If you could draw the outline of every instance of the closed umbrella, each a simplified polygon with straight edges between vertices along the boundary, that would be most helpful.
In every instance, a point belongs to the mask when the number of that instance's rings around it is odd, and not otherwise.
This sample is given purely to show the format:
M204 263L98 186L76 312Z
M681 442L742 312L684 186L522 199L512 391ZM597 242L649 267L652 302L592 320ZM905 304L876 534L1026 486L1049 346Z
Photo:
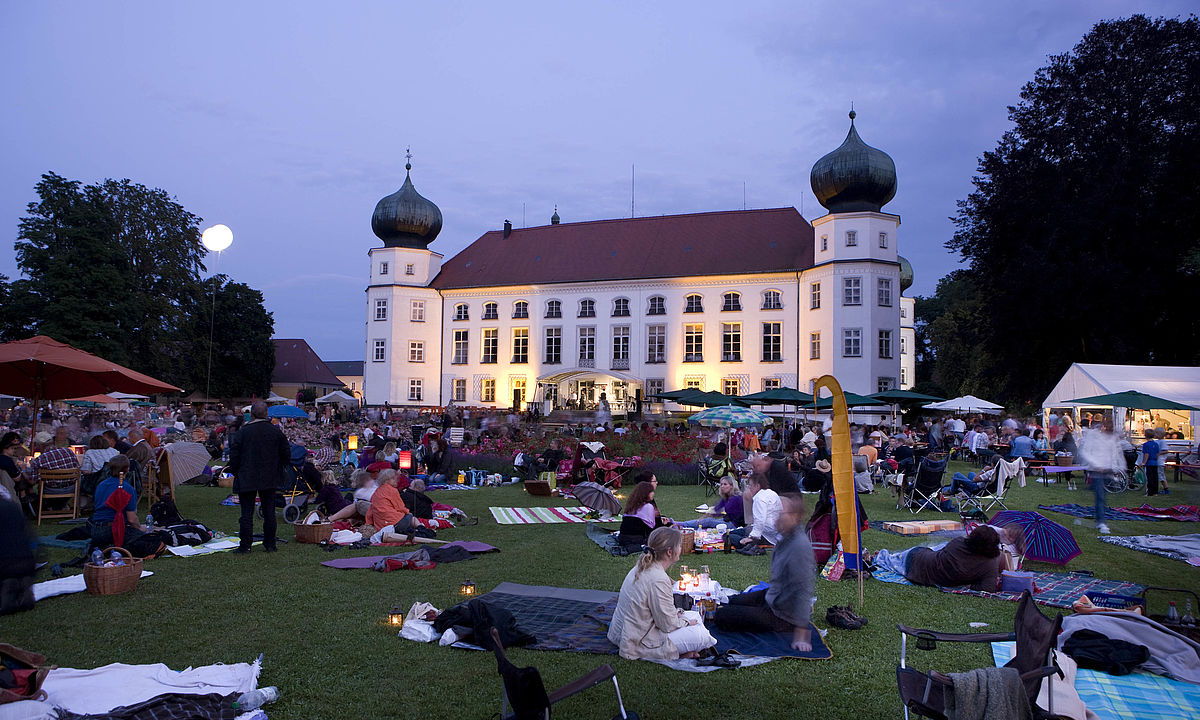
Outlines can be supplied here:
M604 515L614 516L621 513L622 506L610 489L594 482L587 481L576 484L571 488L571 492L581 504Z
M990 524L996 526L1015 524L1022 528L1026 543L1026 551L1024 555L1026 559L1062 565L1066 565L1070 560L1082 554L1080 547L1071 533L1066 527L1035 512L1029 511L1001 511L991 519Z
M175 442L164 445L167 456L167 461L173 484L181 483L203 474L211 459L208 449L203 444L192 442Z
M125 509L132 496L124 488L123 484L119 484L112 494L106 499L104 505L113 509L115 514L111 526L114 546L123 547L126 527Z
M772 423L774 419L766 414L749 408L732 405L709 408L688 417L688 423L709 427L720 427L724 428L739 427L759 427Z

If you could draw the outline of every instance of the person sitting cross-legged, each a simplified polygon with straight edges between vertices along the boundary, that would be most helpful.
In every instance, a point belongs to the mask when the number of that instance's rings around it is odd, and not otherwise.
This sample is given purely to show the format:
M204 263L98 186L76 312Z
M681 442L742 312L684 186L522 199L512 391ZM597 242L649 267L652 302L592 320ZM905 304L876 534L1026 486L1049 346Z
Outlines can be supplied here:
M718 494L720 498L716 505L709 510L709 516L690 521L676 522L675 526L682 528L714 528L722 524L732 527L740 527L745 524L744 509L742 498L738 488L737 480L728 475L721 478L718 488Z

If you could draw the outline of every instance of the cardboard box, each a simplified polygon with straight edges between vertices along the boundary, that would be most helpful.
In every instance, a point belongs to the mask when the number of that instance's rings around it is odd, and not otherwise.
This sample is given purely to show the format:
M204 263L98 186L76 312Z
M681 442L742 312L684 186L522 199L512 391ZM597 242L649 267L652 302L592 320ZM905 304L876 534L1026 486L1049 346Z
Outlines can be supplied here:
M944 531L963 530L962 522L949 520L931 520L929 521L901 521L884 523L884 529L904 535L925 534L937 531Z

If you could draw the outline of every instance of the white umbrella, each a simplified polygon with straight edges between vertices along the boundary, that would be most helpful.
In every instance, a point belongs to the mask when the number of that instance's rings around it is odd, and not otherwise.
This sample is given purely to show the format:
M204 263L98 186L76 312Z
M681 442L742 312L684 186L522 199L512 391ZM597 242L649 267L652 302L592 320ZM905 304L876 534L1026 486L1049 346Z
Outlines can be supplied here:
M971 395L966 395L961 397L922 406L926 409L941 410L961 413L980 412L987 414L997 414L1004 410L1003 406L995 404Z
M175 442L164 445L170 470L170 474L173 484L177 485L202 474L212 457L206 447L200 443L190 442Z

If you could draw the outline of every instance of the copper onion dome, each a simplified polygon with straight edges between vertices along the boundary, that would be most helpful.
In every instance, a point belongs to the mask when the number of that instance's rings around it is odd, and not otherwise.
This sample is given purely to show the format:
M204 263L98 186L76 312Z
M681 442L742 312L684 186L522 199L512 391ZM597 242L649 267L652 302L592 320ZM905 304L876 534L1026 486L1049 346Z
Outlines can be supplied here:
M812 189L819 203L833 213L843 212L872 211L877 212L894 197L897 189L897 177L894 163L891 157L884 152L868 145L860 138L854 126L855 111L849 113L851 125L845 140L840 147L818 160L811 170L810 180Z
M406 178L401 188L396 192L381 199L374 210L371 223L373 232L384 241L386 247L403 247L424 249L434 240L441 230L443 221L440 208L417 192L410 178L411 164L406 162Z

